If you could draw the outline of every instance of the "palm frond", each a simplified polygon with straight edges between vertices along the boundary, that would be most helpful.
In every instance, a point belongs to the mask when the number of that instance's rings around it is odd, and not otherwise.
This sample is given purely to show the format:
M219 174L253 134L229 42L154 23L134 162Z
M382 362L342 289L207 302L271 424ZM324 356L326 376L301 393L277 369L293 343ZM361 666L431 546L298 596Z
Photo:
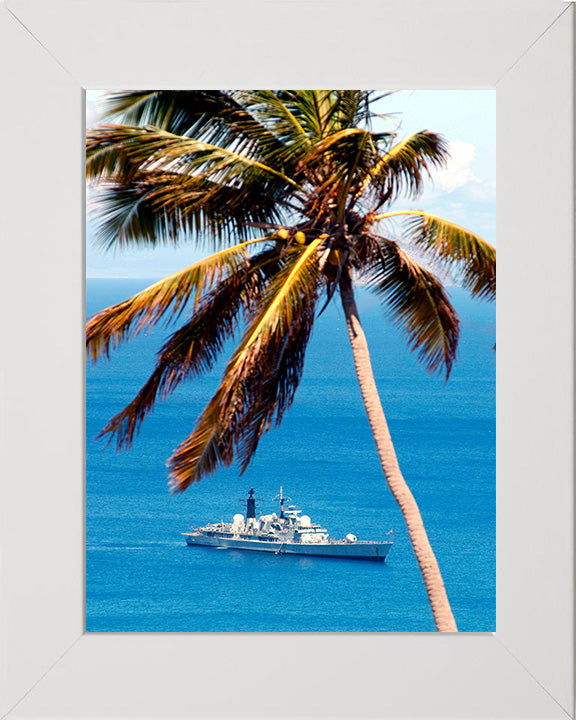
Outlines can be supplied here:
M202 293L207 292L225 276L238 271L239 267L248 263L247 246L253 243L267 241L269 238L258 238L221 251L161 280L123 302L105 309L92 317L87 324L86 335L87 352L94 362L103 355L108 356L110 347L116 347L121 343L135 336L145 329L150 329L169 312L172 320L176 319L190 300L197 305Z
M450 302L441 282L429 271L414 262L397 243L382 237L365 236L365 242L371 249L371 257L366 266L364 275L372 289L380 296L391 313L394 323L406 334L411 351L416 352L418 358L430 373L444 368L447 380L455 360L459 335L459 322L456 312Z
M359 144L366 140L368 135L367 131L359 128L346 128L330 134L312 145L304 161L305 166L312 166L318 162L326 161L326 157L334 158L337 162L342 163L342 160L357 152Z
M323 240L316 239L303 249L293 249L283 268L266 289L237 349L228 363L218 390L202 414L193 432L177 449L169 462L172 489L179 492L185 490L191 483L211 474L221 465L229 466L238 450L244 468L249 461L260 437L270 425L274 417L279 421L292 400L301 375L306 341L309 335L318 288L319 277L317 251Z
M183 380L199 376L210 370L222 349L224 341L233 334L236 318L242 304L242 283L246 278L246 274L242 270L220 283L200 305L191 320L173 334L162 347L158 355L156 367L149 378L129 405L111 419L97 437L115 436L118 449L130 447L146 416L154 406L158 397L166 398Z
M398 211L378 215L373 219L377 220L395 217L404 218L408 238L418 248L440 263L444 269L450 271L473 296L495 301L496 293L496 251L494 247L475 234L449 221L422 211Z
M294 112L294 105L287 100L286 93L280 93L272 91L259 90L257 91L239 91L239 97L244 106L250 108L250 112L285 146L290 148L295 155L301 155L310 145L311 141L300 120Z
M283 340L273 348L267 349L265 357L273 357L262 377L247 414L243 419L244 430L238 450L241 474L247 469L257 449L261 437L274 425L279 426L285 413L291 406L302 376L306 351L312 330L315 317L315 310L318 298L317 285L302 304L297 317Z
M178 244L187 233L193 234L199 239L209 238L212 244L230 236L246 239L255 224L277 224L281 222L280 211L285 201L271 193L262 193L260 184L246 182L241 185L226 185L171 172L148 172L134 171L127 184L117 181L109 181L103 184L91 201L91 213L96 222L95 241L107 249L132 245Z
M105 178L130 176L130 169L135 166L141 170L169 171L192 174L220 183L238 182L251 174L258 179L264 189L281 184L300 190L298 183L281 172L250 157L226 148L171 133L148 126L144 128L130 126L108 125L93 129L87 135L86 173L88 179L97 180Z
M251 258L248 266L241 266L238 271L223 280L201 300L191 319L169 337L158 354L156 366L149 378L129 405L109 421L97 437L115 436L118 449L130 447L146 416L151 411L159 397L164 399L175 390L182 381L198 377L210 371L223 349L225 341L235 334L237 318L241 311L251 308L279 264L278 252L273 248L264 251Z
M105 119L118 121L123 124L143 126L150 125L177 135L192 137L205 142L229 148L233 146L261 158L270 158L273 153L280 153L285 149L278 138L252 114L249 104L243 102L243 93L239 91L228 92L217 90L185 91L162 90L158 91L123 92L110 94L104 100Z
M292 111L299 122L313 142L317 143L333 134L346 129L354 128L361 129L365 131L369 129L370 111L370 92L355 90L300 90L296 91L283 91L278 94Z
M219 114L229 106L226 94L220 91L201 91L146 90L108 93L103 100L103 118L129 125L151 125L179 135L188 135L197 130L199 125L217 121Z
M293 102L299 116L301 122L306 129L311 138L317 141L325 137L330 131L330 119L331 113L337 101L337 97L335 91L312 90L303 90L295 93Z
M370 99L372 94L370 91L348 90L342 90L335 93L336 96L325 118L325 122L332 133L345 128L362 127L368 130L371 116L370 107Z
M412 135L398 143L378 159L367 174L354 198L354 203L368 190L376 197L376 209L385 202L389 202L400 195L405 194L409 197L415 197L420 193L424 180L429 177L433 169L444 165L447 161L448 153L447 143L440 135L427 131L422 131Z
M98 437L115 436L118 449L130 447L146 416L152 410L159 396L164 399L177 388L183 380L198 377L211 370L223 348L224 342L234 334L237 318L241 310L250 304L252 296L258 292L261 276L259 271L266 261L275 260L277 253L273 250L267 250L248 265L242 266L234 273L220 282L199 304L190 320L170 336L158 354L156 368L130 404L108 422Z

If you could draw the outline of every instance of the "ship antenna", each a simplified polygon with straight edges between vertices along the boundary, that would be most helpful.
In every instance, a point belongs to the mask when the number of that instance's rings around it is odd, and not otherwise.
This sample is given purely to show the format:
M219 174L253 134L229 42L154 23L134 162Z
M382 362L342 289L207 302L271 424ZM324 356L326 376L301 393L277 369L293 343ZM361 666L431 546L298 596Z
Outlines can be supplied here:
M284 501L290 501L291 499L292 498L284 497L283 494L283 488L281 485L279 495L275 496L277 497L275 498L280 500L280 518L284 518Z

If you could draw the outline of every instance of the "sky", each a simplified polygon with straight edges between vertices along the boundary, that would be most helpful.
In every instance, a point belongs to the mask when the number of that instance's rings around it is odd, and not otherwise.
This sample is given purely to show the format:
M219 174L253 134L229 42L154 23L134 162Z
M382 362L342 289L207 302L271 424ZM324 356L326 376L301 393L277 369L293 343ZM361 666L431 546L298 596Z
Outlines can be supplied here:
M411 90L396 92L378 102L375 108L379 113L394 116L373 126L375 130L390 129L399 133L399 139L418 131L429 130L443 135L449 144L450 158L446 168L436 172L420 197L413 201L398 200L392 209L422 209L458 224L479 235L492 244L496 244L496 131L495 90ZM94 243L94 223L88 202L86 230L86 275L90 278L158 278L177 271L202 257L204 253L195 248L193 239L177 248L135 249L105 252ZM86 91L86 118L87 128L97 124L100 118L98 104L102 92Z

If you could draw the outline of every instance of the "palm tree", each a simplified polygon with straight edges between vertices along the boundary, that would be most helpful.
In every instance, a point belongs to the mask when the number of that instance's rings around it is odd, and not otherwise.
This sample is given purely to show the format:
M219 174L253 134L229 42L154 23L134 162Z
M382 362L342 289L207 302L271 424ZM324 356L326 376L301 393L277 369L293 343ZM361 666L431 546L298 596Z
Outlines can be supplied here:
M100 125L87 136L87 176L96 186L94 202L99 220L98 238L105 247L169 244L192 238L217 251L89 319L86 344L92 361L163 319L183 321L159 350L155 370L130 404L107 423L101 435L115 438L119 448L130 446L141 424L159 397L164 399L184 380L209 371L229 337L241 326L242 336L224 371L220 384L192 431L168 461L171 489L179 492L237 458L242 473L249 464L264 433L282 421L301 379L306 348L315 319L338 290L342 301L360 389L385 477L403 514L439 632L457 630L440 572L413 495L402 477L373 376L368 349L355 302L354 282L368 284L380 297L389 314L406 335L409 346L429 371L450 374L456 355L460 323L439 277L448 272L477 298L495 298L495 249L476 235L448 221L421 211L402 211L390 209L399 196L417 197L430 173L447 162L447 145L440 136L425 130L400 141L394 133L373 131L375 94L362 91L149 91L113 93L106 100L107 118L122 124Z

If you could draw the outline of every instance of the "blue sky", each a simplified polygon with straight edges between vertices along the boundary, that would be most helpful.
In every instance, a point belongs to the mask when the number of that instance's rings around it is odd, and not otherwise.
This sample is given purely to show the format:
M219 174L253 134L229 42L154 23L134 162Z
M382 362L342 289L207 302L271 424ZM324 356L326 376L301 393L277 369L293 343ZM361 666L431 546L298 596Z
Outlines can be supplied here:
M378 113L397 113L386 125L397 131L403 137L419 130L429 130L442 134L449 143L451 158L446 169L435 174L433 180L416 201L398 201L394 209L423 209L462 225L495 245L496 209L495 193L496 153L496 128L495 95L493 90L413 90L397 92L378 102ZM133 278L158 278L176 271L200 258L204 253L195 248L193 239L177 248L137 249L109 252L104 252L94 244L94 224L88 207L86 231L86 277ZM88 127L99 121L98 102L101 92L88 91L86 98L86 117Z

